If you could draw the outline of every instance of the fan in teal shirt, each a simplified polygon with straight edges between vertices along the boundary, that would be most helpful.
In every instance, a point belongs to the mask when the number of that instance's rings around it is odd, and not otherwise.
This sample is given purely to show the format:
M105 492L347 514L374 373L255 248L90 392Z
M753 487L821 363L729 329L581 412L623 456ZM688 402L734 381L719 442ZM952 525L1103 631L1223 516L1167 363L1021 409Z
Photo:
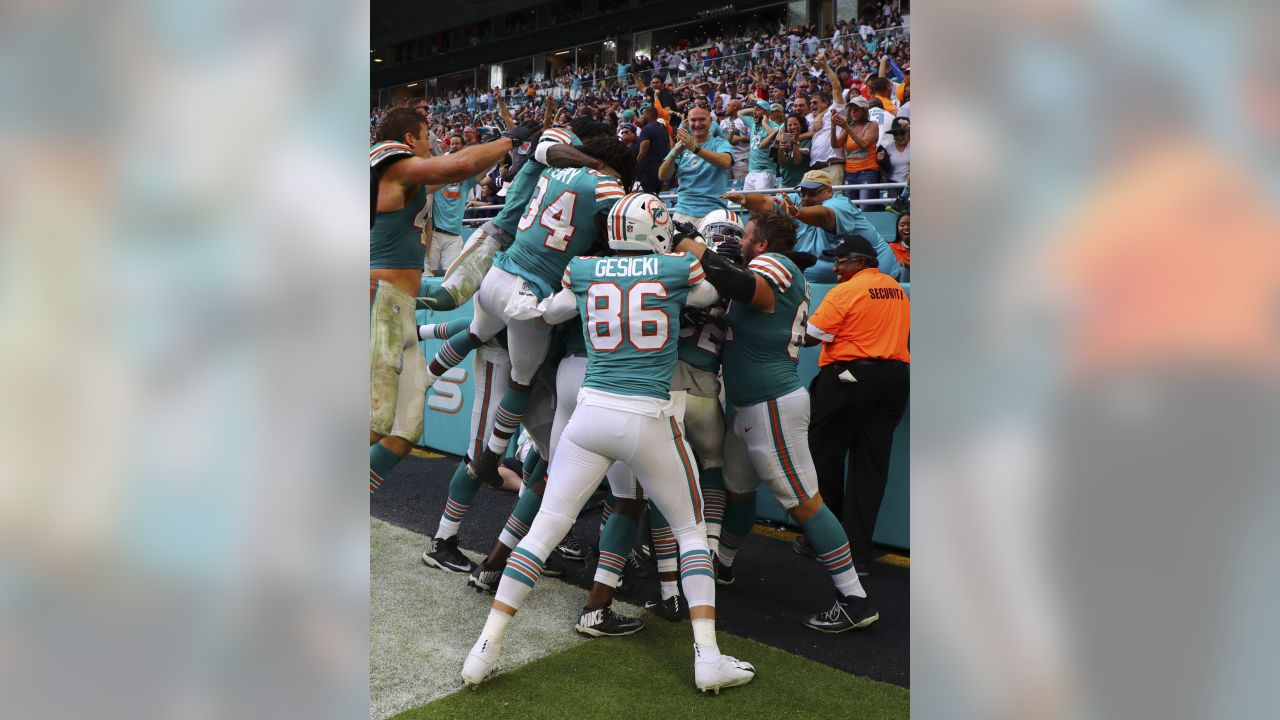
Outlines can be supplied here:
M893 252L863 212L854 205L845 195L834 195L821 202L822 206L831 209L835 216L835 232L830 232L821 227L806 224L797 218L793 220L796 226L797 239L793 251L809 253L818 258L818 262L804 271L804 276L811 282L835 284L838 280L832 262L821 255L823 251L838 246L840 236L852 234L861 235L869 240L876 249L879 270L885 274L898 279L901 269ZM790 199L798 208L802 202L799 194L790 194Z
M700 218L717 209L727 209L727 202L719 196L729 190L730 180L728 168L719 168L690 151L683 151L676 160L676 174L679 184L678 197L672 212ZM701 144L705 152L731 154L731 145L725 138L710 136Z
M773 132L777 125L765 117L762 122L757 124L754 117L749 115L741 118L747 126L750 137L750 148L748 158L748 172L763 172L772 174L776 176L778 172L778 165L772 148L761 148L761 143Z
M477 185L477 180L473 177L459 183L451 183L434 192L433 211L432 217L435 228L444 233L462 236L462 224L467 198L472 189Z

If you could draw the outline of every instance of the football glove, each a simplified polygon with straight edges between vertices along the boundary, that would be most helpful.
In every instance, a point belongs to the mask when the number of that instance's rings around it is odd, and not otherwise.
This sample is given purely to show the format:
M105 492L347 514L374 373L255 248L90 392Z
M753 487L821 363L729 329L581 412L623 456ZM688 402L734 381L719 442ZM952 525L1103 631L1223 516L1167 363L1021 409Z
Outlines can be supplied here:
M717 254L734 264L740 266L744 265L740 243L728 241L717 245L714 250Z
M694 224L688 222L675 220L673 219L672 224L676 231L673 240L673 247L679 243L685 237L701 240L701 236Z
M534 120L527 120L520 123L515 127L502 132L500 137L506 137L512 139L513 146L519 146L528 141L536 134L542 130L541 122Z

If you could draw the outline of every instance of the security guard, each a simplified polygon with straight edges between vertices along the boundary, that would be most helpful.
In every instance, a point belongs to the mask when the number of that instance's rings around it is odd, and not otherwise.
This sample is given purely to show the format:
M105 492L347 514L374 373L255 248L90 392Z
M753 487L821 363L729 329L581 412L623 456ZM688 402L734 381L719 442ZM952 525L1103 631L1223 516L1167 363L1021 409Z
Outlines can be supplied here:
M899 283L878 269L876 248L862 235L847 235L838 246L823 253L832 259L840 283L830 290L808 321L806 345L822 344L818 374L811 389L812 407L809 441L821 494L831 509L840 516L849 539L853 560L860 574L868 574L873 555L872 537L888 477L889 460L894 433L905 411L909 395L909 365L910 301ZM848 456L847 484L841 470Z

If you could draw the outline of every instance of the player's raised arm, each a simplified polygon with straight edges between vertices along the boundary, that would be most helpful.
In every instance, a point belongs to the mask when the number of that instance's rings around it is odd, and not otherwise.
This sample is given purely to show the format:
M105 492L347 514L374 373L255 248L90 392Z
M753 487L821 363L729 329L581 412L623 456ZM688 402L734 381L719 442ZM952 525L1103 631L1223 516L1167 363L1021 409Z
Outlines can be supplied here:
M527 141L537 129L535 124L525 123L512 130L505 131L502 137L497 140L472 146L455 153L444 156L427 158L412 158L397 163L388 170L387 176L394 181L409 184L437 185L463 181L480 173L497 163L517 144Z

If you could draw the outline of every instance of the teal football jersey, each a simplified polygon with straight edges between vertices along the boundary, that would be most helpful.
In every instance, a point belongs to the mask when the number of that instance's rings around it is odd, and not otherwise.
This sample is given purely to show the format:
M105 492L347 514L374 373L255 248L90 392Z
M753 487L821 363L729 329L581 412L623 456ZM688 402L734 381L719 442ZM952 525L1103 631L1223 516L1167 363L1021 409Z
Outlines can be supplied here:
M709 322L692 326L682 327L678 347L678 358L693 367L713 373L719 373L725 330L714 323Z
M570 260L590 249L601 235L596 220L597 215L612 208L626 193L614 178L589 168L547 168L539 179L532 199L518 225L514 243L508 250L495 256L493 265L525 279L539 299L550 296Z
M691 287L706 278L700 262L688 253L609 257L581 257L573 259L565 269L561 284L574 292L588 354L588 365L583 386L614 394L668 399L671 379L676 363L681 311L684 307Z
M518 222L534 192L539 177L546 166L535 159L535 147L528 143L514 149L514 155L525 159L515 176L507 186L504 207L491 222L497 227L514 236ZM566 128L551 128L542 132L537 143L537 148L559 143L581 146L582 141Z
M726 400L729 404L740 407L778 398L803 386L797 371L799 351L805 333L809 303L809 286L800 270L785 256L767 252L748 263L748 269L763 277L775 292L775 308L773 313L767 314L740 302L731 302L728 313L729 328L725 339L723 357Z

